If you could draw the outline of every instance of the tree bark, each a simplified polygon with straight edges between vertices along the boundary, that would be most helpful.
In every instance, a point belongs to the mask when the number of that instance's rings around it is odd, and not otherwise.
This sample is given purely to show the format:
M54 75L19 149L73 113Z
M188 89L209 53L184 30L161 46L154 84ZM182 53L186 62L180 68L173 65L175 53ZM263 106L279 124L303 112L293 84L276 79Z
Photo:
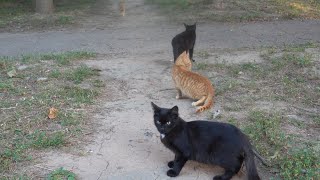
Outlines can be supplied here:
M36 11L37 13L46 14L53 13L54 9L53 0L35 0L36 4Z

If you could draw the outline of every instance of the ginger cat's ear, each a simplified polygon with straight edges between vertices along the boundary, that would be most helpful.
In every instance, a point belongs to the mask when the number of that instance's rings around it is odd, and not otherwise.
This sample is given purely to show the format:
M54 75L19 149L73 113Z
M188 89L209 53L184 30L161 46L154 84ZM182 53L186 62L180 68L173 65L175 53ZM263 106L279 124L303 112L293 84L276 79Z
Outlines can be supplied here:
M155 104L152 102L151 103L152 107L154 111L159 111L160 107L159 107Z

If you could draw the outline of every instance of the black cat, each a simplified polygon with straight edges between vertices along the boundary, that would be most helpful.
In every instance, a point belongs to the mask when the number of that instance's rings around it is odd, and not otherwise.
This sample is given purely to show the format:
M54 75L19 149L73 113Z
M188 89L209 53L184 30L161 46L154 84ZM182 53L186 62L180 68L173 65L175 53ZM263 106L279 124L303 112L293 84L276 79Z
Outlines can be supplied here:
M185 163L189 160L193 160L208 164L219 165L225 169L225 173L214 177L213 180L230 180L240 169L243 162L245 162L248 180L260 180L254 161L254 155L264 162L258 154L253 149L247 137L236 127L230 124L217 122L201 121L195 121L187 122L180 118L178 112L178 107L176 106L170 109L158 107L158 106L151 102L154 112L154 123L160 133L161 142L176 155L175 156L174 160L168 163L170 170L167 171L167 175L171 177L178 176Z
M196 39L196 22L194 25L190 25L184 24L184 25L186 29L185 31L177 35L173 38L171 42L173 49L174 63L176 60L182 52L187 51L189 52L189 55L190 59L194 61L193 58L193 51Z

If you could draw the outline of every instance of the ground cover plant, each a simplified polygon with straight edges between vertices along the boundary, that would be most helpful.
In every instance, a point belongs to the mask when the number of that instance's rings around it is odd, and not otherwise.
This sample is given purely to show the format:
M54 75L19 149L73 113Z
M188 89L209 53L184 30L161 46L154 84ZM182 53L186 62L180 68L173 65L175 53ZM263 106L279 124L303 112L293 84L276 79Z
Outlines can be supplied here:
M234 124L243 129L246 134L250 137L253 143L261 153L270 163L271 167L266 168L260 167L273 175L273 179L320 179L320 174L319 170L320 164L320 138L319 110L320 102L320 77L319 44L309 43L298 45L287 45L281 48L275 47L262 48L261 53L262 62L252 62L235 64L231 62L212 63L212 61L206 63L199 60L195 66L196 70L209 76L215 85L217 92L217 101L221 102L223 111L222 116L217 119Z
M146 2L157 5L166 14L170 16L170 19L178 21L186 21L190 20L197 21L210 21L233 22L251 21L260 20L287 19L315 19L320 17L320 2L316 0L241 0L232 0L228 1L218 0L146 0Z
M0 0L0 17L1 15L0 24L0 31L15 31L38 30L67 27L70 25L75 25L81 14L87 11L91 5L96 1L94 0L54 0L55 8L55 13L47 15L36 14L34 11L34 5L33 0L24 0L20 1L12 0Z
M85 139L84 135L89 132L93 123L89 119L89 111L93 109L91 105L95 102L95 98L99 95L104 84L99 78L99 71L83 64L81 60L86 60L95 57L95 53L83 51L74 51L70 52L25 55L17 57L0 57L0 111L1 115L0 124L0 179L12 179L25 176L18 169L23 165L32 164L33 160L37 158L40 153L49 149L77 146L79 139Z

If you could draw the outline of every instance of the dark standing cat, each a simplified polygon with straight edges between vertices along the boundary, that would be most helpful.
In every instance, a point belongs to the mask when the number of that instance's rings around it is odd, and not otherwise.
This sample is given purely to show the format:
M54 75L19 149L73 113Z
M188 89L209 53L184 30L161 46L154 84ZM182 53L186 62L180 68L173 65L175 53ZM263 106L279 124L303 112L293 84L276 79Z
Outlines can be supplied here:
M194 25L190 25L184 24L184 25L186 29L185 31L181 33L176 35L172 40L171 44L172 44L173 49L174 63L176 60L182 52L187 51L189 52L189 55L190 59L194 61L193 58L193 51L196 39L196 22Z
M256 154L259 159L261 158L253 149L247 137L236 127L230 124L217 122L201 121L195 121L187 122L180 118L178 112L178 107L176 106L170 109L159 107L153 103L151 103L154 111L154 123L160 133L161 141L163 144L175 154L174 160L169 162L168 165L171 169L167 171L167 175L171 177L178 176L185 163L189 160L194 160L199 162L221 166L225 169L225 173L214 177L213 180L229 180L236 174L237 174L241 167L243 162L245 162L248 180L260 180L254 161L254 155Z

